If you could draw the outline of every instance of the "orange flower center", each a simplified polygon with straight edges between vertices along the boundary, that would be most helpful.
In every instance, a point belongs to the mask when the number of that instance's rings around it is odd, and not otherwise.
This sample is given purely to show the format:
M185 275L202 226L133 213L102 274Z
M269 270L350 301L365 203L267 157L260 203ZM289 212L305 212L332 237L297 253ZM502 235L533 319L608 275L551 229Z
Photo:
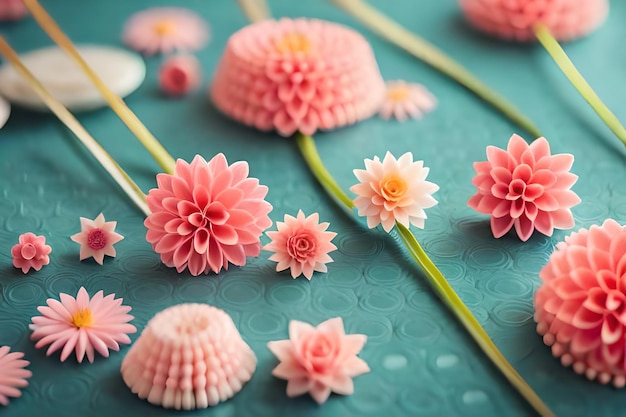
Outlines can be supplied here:
M92 313L89 308L85 308L72 315L72 323L78 328L87 327L93 324L94 321Z
M298 53L307 54L312 48L312 43L305 35L297 33L289 33L291 34L286 34L279 40L277 42L275 46L276 51L282 54L289 53L293 54Z
M395 87L390 89L387 93L387 98L391 101L397 102L401 102L407 99L409 95L409 92L407 88L403 86L398 86L400 87Z
M407 185L406 181L402 178L394 175L383 179L380 184L381 191L382 195L386 200L391 201L397 201L403 197L407 189Z
M168 20L163 20L158 22L153 26L153 30L157 35L162 37L166 36L170 36L175 34L177 30L176 24L172 21Z

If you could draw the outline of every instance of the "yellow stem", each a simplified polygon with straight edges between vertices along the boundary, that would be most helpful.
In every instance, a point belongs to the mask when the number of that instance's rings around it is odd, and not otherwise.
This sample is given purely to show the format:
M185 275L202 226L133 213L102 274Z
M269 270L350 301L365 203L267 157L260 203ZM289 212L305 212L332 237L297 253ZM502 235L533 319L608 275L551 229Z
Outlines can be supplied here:
M271 13L267 4L265 0L237 0L240 7L244 12L249 21L254 23L265 20L271 19Z

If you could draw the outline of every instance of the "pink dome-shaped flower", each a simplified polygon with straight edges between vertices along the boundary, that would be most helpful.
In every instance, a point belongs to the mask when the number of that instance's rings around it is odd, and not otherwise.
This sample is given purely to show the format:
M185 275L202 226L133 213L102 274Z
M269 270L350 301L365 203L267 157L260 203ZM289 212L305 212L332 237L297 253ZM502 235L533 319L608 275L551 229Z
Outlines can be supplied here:
M595 225L571 234L558 244L548 263L539 273L543 283L535 295L535 318L538 332L543 336L543 340L551 349L554 356L560 358L563 365L572 366L575 372L605 384L611 381L618 388L626 385L625 341L626 337L626 226L622 226L610 218L600 226Z
M24 4L22 0L0 0L0 22L5 21L15 21L19 20L29 14L28 10Z
M468 205L478 212L491 215L491 228L495 238L500 238L514 227L517 234L522 241L527 241L535 230L550 237L555 229L568 229L574 227L574 220L570 208L581 202L577 194L569 189L577 180L577 176L569 172L574 160L573 154L551 155L549 144L545 138L539 138L529 145L519 135L512 135L506 150L491 146L487 147L487 161L474 163L474 168L477 174L472 181L478 190L476 194L469 199Z
M45 236L38 236L30 232L28 232L19 236L17 244L12 247L11 252L13 260L13 264L16 268L20 268L24 274L28 273L31 268L38 271L45 265L48 265L50 261L49 256L52 250L50 246L46 244L46 240Z
M217 70L211 91L212 98L217 108L229 116L245 124L266 131L274 129L284 136L289 136L298 131L310 135L321 129L328 130L351 124L374 115L379 108L385 93L385 87L369 44L361 35L354 31L334 23L312 19L282 19L278 21L269 20L249 25L232 35Z
M609 6L608 0L459 0L460 5L468 21L479 30L504 39L520 41L535 41L535 37L533 29L534 24L541 23L545 25L556 39L566 41L587 35L601 25L607 15Z
M227 400L239 392L244 384L249 381L256 368L256 358L253 352L241 337L232 320L223 310L204 304L181 304L162 311L152 318L123 361L121 367L121 372L124 382L135 394L151 403L162 407L188 410L206 408Z
M2 346L0 349L0 405L9 406L9 398L17 398L21 396L20 388L28 387L28 383L27 379L32 376L32 372L24 368L31 363L23 359L24 354L20 352L10 352L10 346Z
M176 162L175 175L157 174L158 188L150 190L146 200L151 212L144 223L148 230L146 237L165 265L176 268L179 273L188 268L191 274L195 276L211 271L218 273L230 263L239 266L245 265L247 256L258 256L261 248L260 236L272 223L268 215L273 207L264 199L269 189L259 183L258 179L248 177L248 163L242 160L229 166L224 154L218 154L207 163L201 156L196 156L190 164L180 159Z

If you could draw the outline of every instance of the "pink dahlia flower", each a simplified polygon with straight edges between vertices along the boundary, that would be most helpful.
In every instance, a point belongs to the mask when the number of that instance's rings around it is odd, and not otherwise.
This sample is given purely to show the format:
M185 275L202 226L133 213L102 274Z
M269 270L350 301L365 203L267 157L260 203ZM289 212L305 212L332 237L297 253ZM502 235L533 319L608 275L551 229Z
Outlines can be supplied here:
M534 41L535 37L532 25L543 22L556 39L564 41L570 40L587 35L601 25L607 16L609 5L608 0L459 0L460 5L468 21L479 30L504 39L519 41Z
M560 358L563 365L573 367L574 371L592 380L596 379L603 384L611 382L618 387L624 387L626 383L625 343L626 333L626 226L622 226L614 220L608 219L600 226L595 225L571 234L558 244L547 264L539 274L543 282L535 296L535 322L545 344L551 347L553 355Z
M345 335L342 318L338 317L326 321L315 327L303 322L292 320L289 325L289 339L269 342L268 347L281 363L271 372L274 376L288 381L286 390L288 397L295 397L309 392L313 399L320 404L324 403L332 392L343 395L351 395L354 391L353 378L370 371L367 363L357 356L366 342L367 336L359 334Z
M425 180L430 169L423 166L423 161L413 162L413 155L409 151L397 159L388 151L381 162L377 156L372 160L365 159L365 170L357 169L353 171L360 183L349 188L359 196L353 201L360 216L366 216L368 227L373 228L381 224L387 233L394 227L396 221L408 228L411 224L420 228L424 228L424 222L427 217L424 209L430 208L436 205L437 201L431 195L440 188L435 184Z
M30 232L28 232L19 236L17 244L12 247L11 253L13 260L13 264L16 268L20 268L24 274L28 273L31 268L38 272L44 265L48 265L50 261L49 256L52 250L50 246L46 244L46 240L45 236L38 236Z
M491 215L491 228L495 238L500 238L514 227L517 234L522 241L527 241L535 230L550 237L555 229L568 229L574 227L574 220L570 208L581 202L577 194L569 189L577 180L577 176L569 172L574 160L573 154L551 155L548 141L543 137L536 140L529 145L519 135L512 135L506 150L491 146L487 147L487 161L474 163L474 168L477 174L472 181L479 191L469 199L468 205L478 212Z
M182 160L177 161L174 175L157 174L158 188L151 190L147 197L147 203L152 213L146 219L144 223L148 230L146 237L165 265L176 268L179 273L188 268L192 275L208 274L209 270L218 273L230 263L239 266L245 265L247 256L258 256L260 252L260 236L272 223L268 215L273 207L264 199L269 189L259 183L257 179L248 177L248 163L242 160L229 166L224 154L218 154L207 163L201 156L196 156L190 164Z
M192 55L176 55L166 60L159 69L159 81L161 90L166 94L170 96L182 96L194 90L199 87L201 80L201 72L198 60Z
M0 0L0 21L15 21L19 20L29 14L28 10L24 4L22 0Z
M61 349L60 359L63 363L74 350L80 364L86 354L88 361L93 363L95 350L105 357L109 357L109 349L119 351L119 344L127 344L131 342L127 334L136 332L136 327L128 323L134 317L128 314L132 307L122 305L122 298L115 299L115 294L104 296L102 291L98 291L91 299L85 288L81 287L76 298L64 293L60 293L60 301L53 299L47 299L47 306L39 306L38 311L43 315L32 318L32 323L29 327L32 331L31 340L38 340L34 347L39 348L50 345L46 352L47 356Z
M386 85L387 90L386 97L379 111L380 117L384 119L391 119L392 117L400 121L404 121L410 118L415 119L420 119L427 113L431 111L436 107L437 101L433 94L422 85L414 83L410 83L400 80L388 81Z
M80 216L81 232L71 236L71 240L81 245L80 250L80 261L92 257L98 264L102 265L105 255L112 257L116 257L116 251L113 245L125 238L115 231L116 221L106 222L102 212L93 221Z
M284 222L277 222L277 231L265 232L272 241L262 249L275 252L269 259L278 262L276 268L278 272L289 269L293 278L303 275L310 281L314 271L321 272L328 272L325 264L333 261L328 253L337 249L331 241L337 234L327 230L329 222L319 223L319 213L314 213L306 218L301 209L296 217L285 215Z
M24 368L31 363L23 359L24 354L20 352L14 352L10 353L10 346L2 346L0 349L0 404L4 406L9 406L9 398L17 398L21 396L20 388L28 387L27 379L32 376L32 372Z
M166 54L176 51L193 51L198 50L205 46L208 40L208 26L205 21L192 11L184 8L165 8L155 7L138 12L132 15L126 23L123 32L123 41L129 47L146 55L153 55L161 53Z
M249 381L256 368L256 358L253 352L241 337L229 315L220 309L204 304L194 304L190 303L174 306L160 312L152 318L141 335L130 349L121 366L121 372L124 382L135 394L153 404L180 410L203 409L225 401L237 394L245 383Z
M386 90L372 51L366 40L357 32L334 23L312 19L282 19L278 21L269 20L249 25L232 35L217 70L211 91L212 98L218 109L238 121L265 131L274 129L284 136L289 136L298 131L310 135L321 129L329 130L351 124L371 116L378 111Z

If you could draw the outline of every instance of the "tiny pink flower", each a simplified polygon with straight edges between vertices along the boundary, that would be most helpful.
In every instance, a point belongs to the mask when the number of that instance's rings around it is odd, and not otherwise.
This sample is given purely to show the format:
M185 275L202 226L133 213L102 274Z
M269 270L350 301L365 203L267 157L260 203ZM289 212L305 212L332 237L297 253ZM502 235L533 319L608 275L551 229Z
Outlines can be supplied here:
M264 199L269 189L254 178L248 177L249 169L247 162L241 161L229 165L224 155L220 153L207 163L201 156L196 156L190 164L180 159L176 162L175 175L157 174L158 188L150 190L146 200L151 212L143 224L148 228L146 238L166 266L176 268L179 273L187 269L193 275L208 274L211 269L215 274L228 267L229 263L239 266L245 265L247 256L258 256L261 248L260 236L272 223L268 215L273 206Z
M373 160L365 159L365 170L355 169L354 174L360 182L349 189L358 195L354 202L360 216L366 216L368 227L373 228L381 224L386 232L390 231L397 222L407 227L411 224L420 228L424 228L424 222L427 217L424 210L434 206L438 203L432 196L439 188L436 184L426 181L429 169L423 166L423 161L413 162L413 156L411 152L404 153L397 161L391 153L387 152L382 162L376 155Z
M575 372L583 374L590 380L596 379L603 384L611 382L617 387L624 387L626 383L625 343L626 335L626 227L609 218L600 226L596 225L574 232L558 244L545 267L539 272L542 283L535 296L535 318L538 333L542 334L544 343L551 347L553 356L560 357L563 366L572 366Z
M20 388L24 388L28 386L27 379L32 376L32 372L24 368L31 363L23 359L24 354L20 352L10 352L10 346L2 346L0 349L0 404L4 406L9 406L9 398L17 398L21 396Z
M192 11L184 8L166 8L154 7L135 13L126 22L123 33L123 41L129 47L146 55L167 54L176 51L194 51L203 48L208 40L208 26L204 20Z
M11 253L13 260L13 264L16 268L20 268L24 274L28 273L31 268L38 272L44 265L48 265L50 261L49 256L52 250L50 246L46 244L46 240L45 236L38 236L30 232L18 236L18 243L11 248Z
M19 20L29 14L28 10L24 4L22 0L0 0L0 22L5 21L15 21Z
M98 264L102 265L105 255L112 257L116 257L116 251L113 245L123 239L123 236L115 232L116 221L105 222L104 216L101 212L93 221L80 216L81 232L71 236L71 240L81 245L80 252L80 261L92 257Z
M128 314L132 307L122 305L122 298L115 299L115 294L104 296L102 291L98 291L91 299L85 288L81 287L76 298L64 293L60 293L60 301L51 298L47 300L47 306L41 306L37 308L41 315L32 318L32 323L29 327L33 332L30 339L38 341L34 347L39 348L49 345L46 354L48 356L61 349L60 359L63 363L74 350L78 362L81 363L86 354L89 363L94 361L94 352L96 351L105 357L109 357L109 349L119 351L119 344L127 344L131 342L127 334L136 332L136 327L128 323L134 317Z
M287 386L287 397L294 397L309 392L313 399L320 404L324 403L332 392L343 395L350 395L355 391L352 378L371 371L366 362L357 356L366 342L367 336L359 334L345 335L342 318L338 317L326 321L315 327L303 322L292 320L289 325L289 339L269 342L268 347L273 354L279 359L280 363L272 372L274 376L288 381Z
M407 83L406 81L399 80L395 81L387 81L386 86L387 91L386 97L379 111L380 117L387 120L393 118L403 122L409 118L416 119L421 119L426 113L430 112L436 107L437 101L433 94L422 85L414 83Z
M175 55L164 62L160 68L159 73L159 81L161 90L166 94L170 96L183 96L196 89L200 85L201 77L200 65L197 59L192 55Z
M314 271L321 272L328 272L325 264L333 261L328 253L337 249L331 241L337 234L327 230L329 222L319 223L319 213L314 213L306 218L301 209L296 217L285 214L283 222L277 222L277 231L265 232L272 241L263 247L264 250L275 252L269 259L278 262L276 268L278 272L289 269L293 278L303 275L310 281Z
M535 230L550 237L555 229L568 229L574 226L573 216L570 209L581 201L577 194L569 189L577 180L577 176L569 172L574 160L573 154L551 155L548 141L543 137L536 140L529 145L519 135L512 135L506 150L491 146L487 147L487 161L474 163L474 168L477 174L472 181L478 190L476 194L469 199L468 205L478 212L491 215L491 228L495 238L500 238L514 227L517 234L522 241L527 241Z

